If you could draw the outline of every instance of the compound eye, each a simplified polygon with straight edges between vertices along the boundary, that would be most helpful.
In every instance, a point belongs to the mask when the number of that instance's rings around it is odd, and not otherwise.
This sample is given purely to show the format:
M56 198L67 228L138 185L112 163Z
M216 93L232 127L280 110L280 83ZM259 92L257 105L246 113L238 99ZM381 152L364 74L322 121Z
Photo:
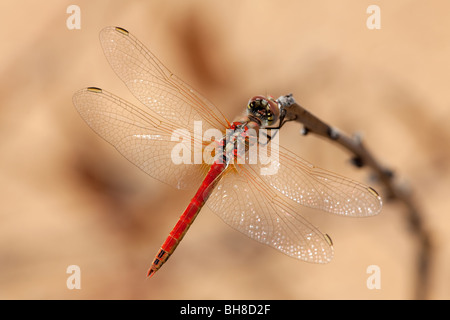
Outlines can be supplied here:
M271 98L266 98L262 96L256 96L249 100L248 107L248 113L256 117L265 125L270 125L278 119L279 109L277 102Z

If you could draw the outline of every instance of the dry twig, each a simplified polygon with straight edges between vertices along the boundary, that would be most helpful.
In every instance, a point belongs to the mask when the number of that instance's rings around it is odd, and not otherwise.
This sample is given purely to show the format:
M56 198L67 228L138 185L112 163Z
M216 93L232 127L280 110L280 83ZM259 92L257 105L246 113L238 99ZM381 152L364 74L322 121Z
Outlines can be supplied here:
M412 232L417 238L418 245L417 262L416 261L417 268L416 272L417 276L414 299L426 299L428 292L431 255L432 252L430 236L423 222L423 216L413 198L410 191L401 186L396 180L393 171L381 165L368 150L362 142L360 136L356 135L350 137L344 134L335 128L330 126L318 118L296 103L292 95L281 96L278 100L284 113L284 121L295 121L303 124L303 134L314 133L340 145L349 151L352 155L352 162L355 166L360 168L366 166L372 169L377 180L384 186L387 199L391 201L395 200L403 203L407 210L406 218Z

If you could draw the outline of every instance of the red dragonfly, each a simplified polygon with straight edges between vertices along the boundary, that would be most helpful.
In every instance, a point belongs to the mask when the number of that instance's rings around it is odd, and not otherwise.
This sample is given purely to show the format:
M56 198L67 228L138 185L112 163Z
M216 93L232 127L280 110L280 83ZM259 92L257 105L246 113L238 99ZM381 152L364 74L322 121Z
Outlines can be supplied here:
M150 278L169 258L202 208L205 204L228 224L251 238L268 245L292 257L314 263L327 263L333 258L333 250L331 238L319 230L299 214L302 205L345 216L359 217L376 215L382 208L381 198L372 188L336 174L316 167L275 143L276 134L267 134L266 144L249 139L246 134L251 129L259 132L280 120L282 111L279 103L271 97L256 96L249 101L246 114L239 121L229 122L216 107L166 68L144 45L125 29L117 27L107 27L100 32L100 40L107 59L114 70L133 94L146 107L138 107L104 90L94 87L85 88L74 94L73 101L79 113L89 126L134 164L152 177L180 189L198 187L197 192L157 253L147 274ZM250 148L255 145L261 150L276 146L278 157L272 158L270 164L277 174L264 174L267 163L247 161ZM200 146L200 155L211 154L211 159L191 162L192 154L187 153L188 161L175 161L173 156L193 145ZM211 129L219 129L222 135L206 141L194 131L200 122L204 133ZM244 151L237 152L237 141L243 141ZM179 132L178 136L174 140L174 132Z

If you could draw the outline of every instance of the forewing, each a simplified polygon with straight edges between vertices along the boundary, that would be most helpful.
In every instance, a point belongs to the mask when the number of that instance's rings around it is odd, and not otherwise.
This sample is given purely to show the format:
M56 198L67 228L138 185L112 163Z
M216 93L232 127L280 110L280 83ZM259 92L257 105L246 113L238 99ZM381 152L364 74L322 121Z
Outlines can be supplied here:
M255 176L260 176L263 181L269 186L290 199L302 205L340 215L359 217L376 215L380 212L382 205L381 197L372 188L353 180L315 166L304 160L288 150L271 142L268 146L261 146L259 151L270 155L266 165L262 165L259 161L257 165L249 166L249 170ZM278 148L279 151L272 154L266 149L275 150ZM272 170L266 170L269 174L261 174L268 166Z
M228 127L228 122L217 108L192 88L173 74L136 38L126 30L116 27L107 27L100 32L100 40L106 57L112 68L127 86L132 93L145 105L178 127L192 130L194 121L201 121L204 130L214 128L223 131Z

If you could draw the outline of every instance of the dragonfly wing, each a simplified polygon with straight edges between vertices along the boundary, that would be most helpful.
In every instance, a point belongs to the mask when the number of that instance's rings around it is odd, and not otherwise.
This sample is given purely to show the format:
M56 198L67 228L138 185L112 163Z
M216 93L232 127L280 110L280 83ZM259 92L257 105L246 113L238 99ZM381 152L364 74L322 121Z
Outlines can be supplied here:
M272 142L271 144L260 147L263 154L269 154L267 148L278 148L279 152L274 152L275 156L271 157L267 165L261 165L260 161L257 165L246 166L254 176L259 176L268 185L290 199L302 205L340 215L359 217L376 215L380 212L382 205L381 197L377 194L375 190L365 185L334 173L317 167L307 162L288 150ZM261 174L268 166L274 171L267 170L268 174Z
M206 203L208 207L212 210L229 225L253 239L270 246L292 257L314 263L327 263L333 258L333 251L331 240L327 235L323 234L315 227L300 215L272 189L264 190L259 183L248 178L245 171L242 167L230 166L216 186Z
M204 164L175 164L171 156L175 146L180 143L180 139L173 142L171 136L175 129L170 123L160 121L147 111L141 109L112 94L97 88L86 88L74 93L73 102L80 115L94 131L112 145L131 162L154 178L180 189L191 188L199 185L207 172L208 166ZM191 148L188 132L187 139L183 140L187 147Z
M223 131L228 127L228 123L220 111L192 88L177 77L164 66L139 40L122 28L114 27L107 27L100 32L100 40L106 57L112 68L127 86L132 93L145 105L175 125L179 128L192 129L194 121L202 121L203 129L205 130L214 128Z

